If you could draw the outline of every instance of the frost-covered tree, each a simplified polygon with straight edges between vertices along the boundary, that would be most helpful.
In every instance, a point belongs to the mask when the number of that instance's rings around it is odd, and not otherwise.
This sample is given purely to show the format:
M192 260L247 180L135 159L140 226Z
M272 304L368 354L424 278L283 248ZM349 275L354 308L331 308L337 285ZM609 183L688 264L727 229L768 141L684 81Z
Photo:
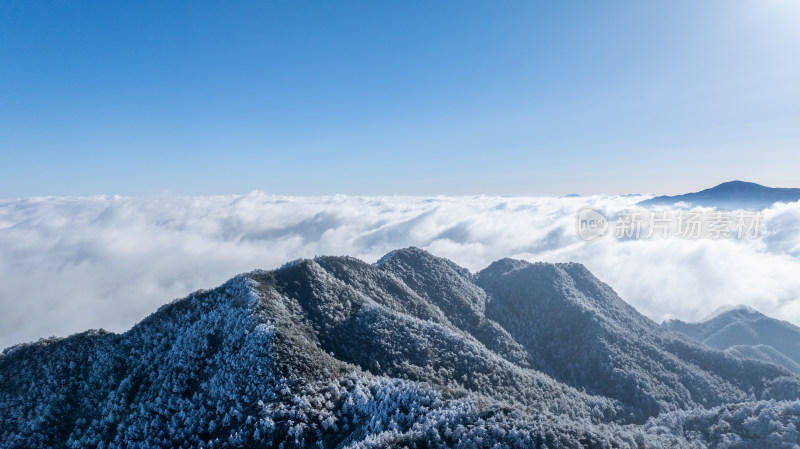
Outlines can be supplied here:
M637 313L581 266L573 264L533 264L505 259L476 274L412 247L391 253L373 266L352 258L332 257L296 261L273 271L257 271L236 277L217 289L198 292L165 306L122 335L96 331L9 348L0 355L0 447L196 448L247 447L293 448L458 447L469 448L520 447L792 447L797 444L800 385L796 376L778 366L734 357L674 335Z

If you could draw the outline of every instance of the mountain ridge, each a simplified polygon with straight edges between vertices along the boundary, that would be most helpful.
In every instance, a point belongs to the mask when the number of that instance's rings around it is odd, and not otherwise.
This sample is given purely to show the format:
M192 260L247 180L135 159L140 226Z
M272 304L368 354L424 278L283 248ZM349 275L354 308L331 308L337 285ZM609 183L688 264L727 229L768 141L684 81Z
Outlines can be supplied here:
M476 274L415 247L394 251L373 265L350 257L328 256L302 259L270 271L258 270L237 276L216 289L199 291L166 305L121 335L97 331L6 348L0 361L0 447L81 446L116 447L398 447L507 446L590 447L692 446L699 436L686 437L679 416L691 414L693 423L733 428L752 426L745 418L767 404L789 440L793 423L800 420L800 409L793 406L800 396L800 378L775 365L731 356L674 335L638 313L580 264L546 264L502 259ZM704 411L717 407L739 408L735 417ZM747 439L767 438L761 429L749 429Z
M800 200L800 188L772 188L755 183L736 180L723 183L710 188L695 192L671 196L665 195L656 197L641 201L637 204L644 206L673 205L680 203L688 203L693 206L712 207L724 209L764 209L771 206L777 202L794 202Z
M747 306L738 306L731 308L722 308L697 323L689 323L678 320L667 320L661 325L674 332L678 332L714 348L742 357L767 361L778 364L800 375L800 328L788 322L771 318Z

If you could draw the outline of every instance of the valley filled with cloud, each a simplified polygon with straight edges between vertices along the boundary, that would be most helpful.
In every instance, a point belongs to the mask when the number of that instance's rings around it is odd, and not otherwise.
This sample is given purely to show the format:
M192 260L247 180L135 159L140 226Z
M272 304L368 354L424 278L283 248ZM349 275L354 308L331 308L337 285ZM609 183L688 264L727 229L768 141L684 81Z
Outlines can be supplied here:
M800 224L800 203L778 204L764 211L760 236L755 239L620 239L610 235L587 243L579 238L576 228L576 212L588 206L609 217L649 196L531 197L406 197L398 196L364 197L350 196L296 197L276 196L256 191L245 195L194 197L161 196L149 197L44 197L0 200L0 308L0 346L4 347L52 335L64 336L93 327L121 332L171 300L198 289L215 287L236 274L258 268L271 269L293 259L329 255L348 255L372 262L394 249L415 245L475 271L503 257L552 262L579 261L638 310L656 321L670 318L697 321L725 304L746 304L770 316L800 325L800 236L795 231Z

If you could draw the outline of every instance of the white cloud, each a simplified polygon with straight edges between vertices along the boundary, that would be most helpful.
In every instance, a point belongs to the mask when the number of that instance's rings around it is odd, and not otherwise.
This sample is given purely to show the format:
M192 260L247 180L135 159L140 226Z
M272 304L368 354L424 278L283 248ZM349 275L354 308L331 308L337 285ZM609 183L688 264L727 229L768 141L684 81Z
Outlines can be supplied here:
M773 316L800 324L800 204L779 205L764 212L765 236L756 240L677 240L621 241L610 236L588 243L577 238L574 214L583 206L595 208L608 216L642 199L633 197L528 198L524 197L281 197L255 192L242 196L127 198L121 197L0 199L0 347L51 335L64 335L97 326L122 332L165 302L199 288L214 287L237 273L257 268L273 268L291 259L325 254L350 255L372 262L392 249L414 245L451 259L472 270L479 270L494 260L505 257L550 261L580 261L646 315L658 320L670 317L697 320L724 304L746 304Z

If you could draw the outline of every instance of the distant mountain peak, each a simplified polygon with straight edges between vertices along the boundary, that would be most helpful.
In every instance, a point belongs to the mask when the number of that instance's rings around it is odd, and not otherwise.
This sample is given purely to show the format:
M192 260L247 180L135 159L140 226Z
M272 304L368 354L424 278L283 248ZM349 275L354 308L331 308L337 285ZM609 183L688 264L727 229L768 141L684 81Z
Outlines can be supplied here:
M722 306L697 323L689 323L678 320L666 320L661 326L674 332L681 333L705 344L741 357L766 361L777 364L800 374L800 328L789 323L769 317L746 305Z
M762 314L756 310L749 306L741 304L737 305L728 305L722 306L718 308L710 314L700 320L701 323L710 321L724 315L733 314L745 314L757 316Z
M765 186L753 182L738 180L734 180L730 181L724 182L714 187L717 188L725 186L729 186L756 187L760 187L765 188Z
M757 183L746 181L734 180L732 181L724 182L708 189L704 190L706 192L733 193L764 192L768 192L774 189L780 189L765 186Z
M642 206L673 205L680 203L687 203L693 206L714 207L725 209L763 209L771 206L777 202L792 202L800 200L800 188L774 188L761 185L753 182L735 180L722 183L710 188L696 192L672 196L659 196L637 203Z

